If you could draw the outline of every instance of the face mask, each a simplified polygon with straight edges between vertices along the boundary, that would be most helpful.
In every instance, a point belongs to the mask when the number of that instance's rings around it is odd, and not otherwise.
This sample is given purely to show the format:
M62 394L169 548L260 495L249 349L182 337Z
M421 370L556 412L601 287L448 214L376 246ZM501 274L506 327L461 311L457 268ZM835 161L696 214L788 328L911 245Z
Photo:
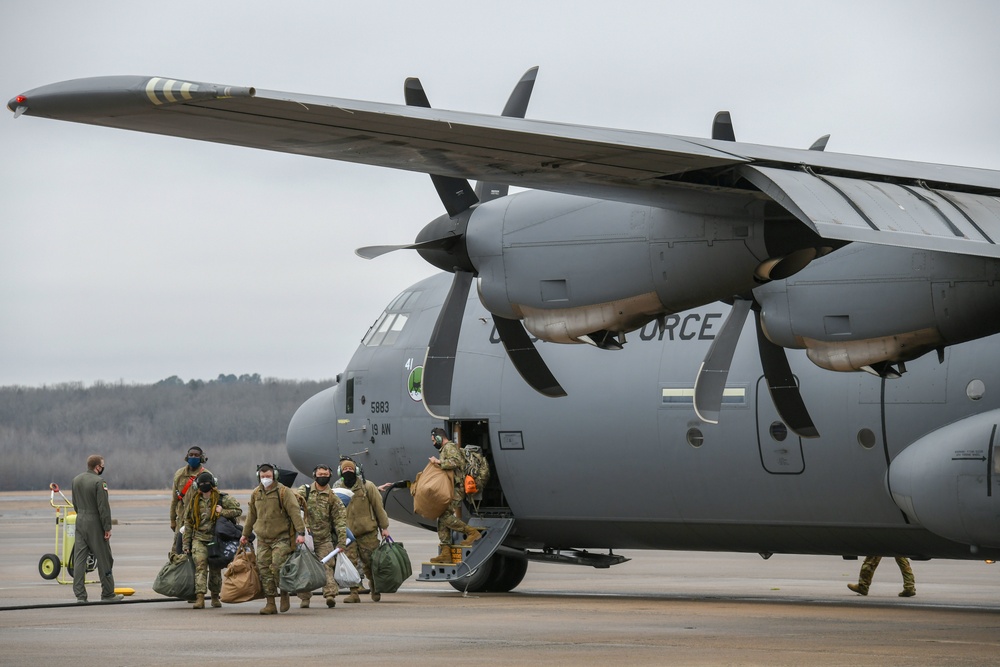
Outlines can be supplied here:
M187 460L188 466L193 469L200 467L201 461L201 457L188 457Z
M199 489L204 493L208 493L212 490L212 486L209 482L205 484L201 484L199 485Z
M355 472L344 472L342 476L345 484L348 487L353 487L357 480L357 476Z
M331 477L329 476L319 476L315 478L317 485L322 486L326 486L329 484Z
M98 471L95 467L95 471L97 475L102 475L106 468L103 464Z
M439 443L435 441L433 445L436 450L440 450L442 448L443 444L444 443Z
M261 483L266 490L271 484L275 481L271 478L261 478Z

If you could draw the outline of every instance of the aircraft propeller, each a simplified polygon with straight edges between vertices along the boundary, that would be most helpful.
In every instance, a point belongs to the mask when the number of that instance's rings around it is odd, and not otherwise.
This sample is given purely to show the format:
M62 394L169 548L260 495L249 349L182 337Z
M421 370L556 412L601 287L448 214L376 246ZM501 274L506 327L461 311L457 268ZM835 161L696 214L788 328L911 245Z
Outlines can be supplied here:
M474 190L468 180L449 176L431 175L431 179L447 213L425 227L414 244L363 247L355 251L358 256L369 259L400 249L415 249L430 263L454 274L452 285L441 309L430 339L423 372L423 400L430 413L443 418L449 416L454 370L460 327L453 325L462 321L470 287L476 270L469 259L464 238L472 211L475 205L508 195L508 184L479 182ZM528 384L545 396L555 397L566 395L538 352L520 321L494 315L493 319L497 332L514 367ZM502 116L524 118L538 69L534 66L524 74L512 92L502 112ZM429 100L418 78L408 78L403 86L406 105L430 108Z
M732 310L712 344L701 365L695 382L694 408L699 418L709 423L718 423L727 379L734 353L748 313L753 310L757 335L759 355L767 384L777 411L789 429L801 437L810 438L819 436L802 398L788 362L785 349L768 339L762 327L759 305L751 298L734 297ZM762 264L757 272L763 280L780 279L798 271L816 257L817 253L814 248L806 248ZM720 111L715 116L712 127L712 139L735 141L735 133L729 111ZM813 143L812 150L824 150L829 134Z

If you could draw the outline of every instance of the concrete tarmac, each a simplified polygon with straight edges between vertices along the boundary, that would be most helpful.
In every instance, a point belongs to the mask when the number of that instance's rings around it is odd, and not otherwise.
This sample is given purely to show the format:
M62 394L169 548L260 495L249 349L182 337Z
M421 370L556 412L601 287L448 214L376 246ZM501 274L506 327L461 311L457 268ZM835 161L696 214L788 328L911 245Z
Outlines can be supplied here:
M203 664L233 665L264 661L270 664L400 664L661 665L1000 665L1000 566L971 561L914 562L918 596L900 599L901 577L891 558L880 565L869 597L856 596L845 585L856 580L860 562L833 557L775 555L766 561L754 554L625 551L634 560L607 570L532 563L522 584L511 594L464 595L445 584L408 583L376 604L364 595L362 603L327 609L319 597L312 609L298 609L296 598L288 614L259 616L260 601L195 611L185 602L166 601L150 588L167 555L172 538L167 521L167 492L112 492L114 572L117 585L135 588L136 594L123 603L77 606L70 586L40 578L38 559L54 550L55 512L48 504L48 492L0 494L0 665L35 665L59 660L75 667ZM436 553L436 534L395 524L390 532L406 546L416 572L420 561ZM91 601L100 598L100 586L88 586ZM236 493L245 508L247 493Z

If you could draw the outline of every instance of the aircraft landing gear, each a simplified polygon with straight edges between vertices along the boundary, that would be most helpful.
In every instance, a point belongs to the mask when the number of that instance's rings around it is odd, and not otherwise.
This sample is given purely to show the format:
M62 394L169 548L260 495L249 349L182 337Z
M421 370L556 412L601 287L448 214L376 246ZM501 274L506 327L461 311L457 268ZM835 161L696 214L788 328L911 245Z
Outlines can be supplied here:
M496 553L481 565L476 573L467 579L463 579L449 582L452 587L461 592L509 592L521 583L526 573L528 563L527 559Z

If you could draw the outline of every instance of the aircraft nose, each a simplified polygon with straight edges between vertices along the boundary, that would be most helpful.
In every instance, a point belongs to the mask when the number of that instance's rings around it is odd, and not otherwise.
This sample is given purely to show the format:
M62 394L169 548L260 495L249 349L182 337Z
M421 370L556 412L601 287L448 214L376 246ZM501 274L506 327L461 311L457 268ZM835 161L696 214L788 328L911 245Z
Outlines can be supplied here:
M335 402L337 385L320 392L310 398L297 409L289 424L286 437L286 450L293 465L301 472L308 474L319 464L332 465L335 470L339 454L337 438L337 424L338 416Z

